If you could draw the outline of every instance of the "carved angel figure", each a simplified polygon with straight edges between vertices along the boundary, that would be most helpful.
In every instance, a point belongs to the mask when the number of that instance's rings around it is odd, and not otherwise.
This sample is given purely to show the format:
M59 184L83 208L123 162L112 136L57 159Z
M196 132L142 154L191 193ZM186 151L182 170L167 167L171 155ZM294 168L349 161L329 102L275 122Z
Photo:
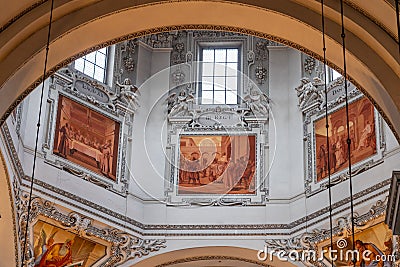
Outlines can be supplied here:
M268 104L270 100L268 96L260 91L260 90L256 89L251 86L249 94L244 97L244 99L250 109L253 113L258 113L264 115L268 115Z
M324 101L324 96L322 91L317 88L318 86L323 85L323 81L320 78L316 77L313 78L313 81L311 81L307 78L305 77L301 79L301 85L294 89L297 91L297 95L299 99L299 106L300 108L304 108L307 103L310 103L310 101L315 101L320 103L321 105Z
M130 102L135 110L140 106L138 99L140 93L135 85L134 86L129 78L126 78L122 84L121 84L118 82L116 82L116 84L119 88L120 86L120 97L123 98L124 98Z
M192 93L188 92L188 90L184 89L183 89L179 92L178 96L176 93L171 94L167 99L170 112L169 113L169 117L174 116L178 114L179 113L183 112L182 115L186 115L188 113L189 103L194 103L195 99L195 98Z

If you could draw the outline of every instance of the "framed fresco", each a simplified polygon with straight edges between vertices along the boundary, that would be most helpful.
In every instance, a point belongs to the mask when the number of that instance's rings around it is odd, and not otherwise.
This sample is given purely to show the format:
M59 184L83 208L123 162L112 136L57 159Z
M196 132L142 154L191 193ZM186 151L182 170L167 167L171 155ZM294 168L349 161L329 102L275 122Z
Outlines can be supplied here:
M355 250L354 255L360 255L355 265L356 266L372 266L391 267L393 263L392 262L394 258L393 251L393 235L391 230L383 223L380 223L357 232L354 234ZM350 236L337 238L334 241L333 250L337 250L334 255L334 264L336 267L355 266L351 263L353 244L351 234ZM329 251L330 244L325 244L328 242L324 242L321 246L325 251ZM330 262L330 258L327 252L324 256L326 262ZM363 258L363 252L367 250L369 251Z
M17 215L19 219L18 230L19 248L25 247L26 229L29 243L29 248L26 252L25 260L30 267L73 267L77 266L86 267L113 266L119 266L129 260L142 257L166 247L166 241L163 239L145 239L137 235L128 232L124 229L115 228L109 225L105 222L101 222L59 205L35 195L32 198L32 205L36 207L38 211L31 214L31 222L27 228L25 219L28 212L28 193L15 187L16 198L17 203L20 203Z
M250 195L255 195L256 153L256 135L180 135L178 178L178 195L202 194L235 195L235 194Z
M344 106L328 115L329 134L329 157L328 155L326 130L325 125L326 122L325 117L319 119L314 122L315 153L316 157L315 171L317 183L327 177L328 173L328 157L329 159L330 173L333 174L348 168L348 146L346 142L347 138L346 111ZM374 108L370 101L367 98L363 97L351 103L348 107L349 113L349 120L351 145L350 149L352 165L369 158L377 152L376 131Z
M38 220L33 227L33 237L34 267L70 267L77 266L88 267L93 266L107 255L106 251L107 247L105 245L89 240L83 238L71 232L64 230L45 221Z
M346 98L344 82L344 78L338 78L327 85L327 103L325 103L324 85L317 80L312 80L304 78L301 85L296 88L300 109L303 114L303 130L305 145L305 166L304 185L307 196L323 191L328 185L328 166L329 164L332 184L337 184L348 179L348 157L350 153L352 164L352 176L357 175L383 162L383 156L386 149L383 132L383 120L371 102L352 84L348 82L348 95L349 129L351 143L350 152L347 144ZM328 122L329 156L328 151L325 111L326 106L328 110Z
M127 148L131 141L134 110L127 100L121 95L112 91L111 87L93 80L73 69L68 67L60 70L52 77L46 105L45 116L46 123L43 134L43 151L46 163L53 165L73 175L121 195L126 195L129 181L126 175L128 171L126 162L130 160L130 152Z
M165 191L168 205L179 206L230 206L234 205L243 206L264 205L268 200L269 189L268 184L269 149L268 140L268 114L256 116L252 114L242 116L249 112L246 108L236 107L226 107L216 106L204 108L193 106L195 118L185 115L173 115L168 118L169 124L166 153L167 159L167 167L165 183Z
M60 95L58 102L57 114L54 140L53 153L105 177L116 181L116 174L120 124L117 122L67 97Z

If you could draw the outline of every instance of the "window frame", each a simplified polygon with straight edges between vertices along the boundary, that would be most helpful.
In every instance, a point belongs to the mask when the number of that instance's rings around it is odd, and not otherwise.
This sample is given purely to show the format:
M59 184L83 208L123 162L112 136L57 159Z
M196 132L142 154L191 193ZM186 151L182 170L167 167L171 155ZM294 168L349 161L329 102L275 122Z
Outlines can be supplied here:
M242 76L241 78L243 60L242 57L242 52L243 46L242 42L234 41L226 41L228 42L208 43L198 43L198 68L197 75L198 79L197 86L197 101L199 105L209 105L213 106L218 105L239 105L240 103L241 88ZM237 78L236 99L236 103L228 104L226 102L226 94L227 90L226 85L223 91L225 94L225 99L223 103L214 103L214 92L216 91L213 85L213 103L209 103L203 104L202 98L203 94L202 84L203 76L203 65L202 67L203 59L203 51L207 49L213 49L214 51L218 49L236 49L238 53L237 60ZM221 62L226 68L228 62ZM214 65L220 63L215 61L215 57L213 63ZM226 72L225 74L225 86L226 84ZM213 71L213 76L206 76L209 77L215 77Z
M105 47L105 53L104 53L100 51L101 49L91 52L85 55L74 61L73 66L75 70L95 80L104 84L108 84L109 77L108 76L109 69L110 63L112 63L110 59L111 53L112 55L110 47ZM97 64L97 53L99 53L103 54L105 59L104 62L104 68ZM95 71L96 67L103 69L103 80L100 80L95 77ZM93 65L93 75L89 75L85 70L86 66L86 62L88 62ZM83 69L81 70L76 68L76 61L80 59L84 60L83 61ZM95 62L93 62L85 57L91 54L94 54Z

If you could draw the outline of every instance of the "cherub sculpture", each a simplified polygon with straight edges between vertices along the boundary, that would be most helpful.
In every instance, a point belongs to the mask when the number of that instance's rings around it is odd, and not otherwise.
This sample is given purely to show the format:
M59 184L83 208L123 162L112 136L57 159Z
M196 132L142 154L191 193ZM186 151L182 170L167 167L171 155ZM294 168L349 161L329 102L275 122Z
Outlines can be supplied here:
M249 94L244 97L245 102L246 102L248 107L254 114L258 113L259 114L266 115L264 116L268 115L268 105L270 100L268 96L264 93L250 85L250 90Z
M133 108L136 110L140 105L138 99L140 93L135 85L134 86L129 78L126 78L122 84L121 84L118 82L116 82L116 84L120 89L120 96L121 98L125 98L128 102L132 104Z
M297 95L299 99L299 105L300 109L305 107L307 103L314 102L318 102L321 106L324 101L324 96L322 91L317 88L318 86L323 85L323 81L319 78L315 76L311 82L307 77L306 79L305 77L301 79L301 85L294 89L297 91Z
M186 89L181 89L181 90L178 95L174 93L169 96L167 100L168 102L168 106L170 111L169 114L170 117L174 116L182 112L182 115L185 116L189 111L189 103L194 103L195 99L195 98L192 93L191 93Z

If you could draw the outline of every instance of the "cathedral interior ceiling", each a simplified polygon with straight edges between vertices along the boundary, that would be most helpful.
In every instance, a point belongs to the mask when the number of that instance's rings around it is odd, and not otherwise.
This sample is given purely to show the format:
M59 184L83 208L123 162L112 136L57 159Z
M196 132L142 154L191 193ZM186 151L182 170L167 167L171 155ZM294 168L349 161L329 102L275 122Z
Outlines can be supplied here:
M80 57L90 52L119 42L153 33L184 29L201 29L238 32L272 40L294 48L321 60L320 6L318 1L305 0L281 1L261 1L256 6L250 1L190 1L186 2L176 1L159 2L155 1L136 1L134 6L128 1L63 1L56 1L48 71L48 76ZM386 14L394 14L394 1L376 0L373 6L362 0L346 1L347 53L349 78L373 103L400 141L400 97L398 93L400 70L397 52L395 20ZM0 1L5 11L0 19L0 53L0 125L4 122L13 109L33 90L40 84L41 80L48 13L50 1ZM323 215L328 213L328 206L303 217L284 224L257 224L241 227L250 233L230 234L229 230L239 225L159 225L145 224L62 190L38 180L36 192L46 197L51 197L49 192L53 191L69 199L66 203L70 205L87 206L100 212L91 215L106 218L115 216L121 225L141 236L122 237L143 242L156 242L157 250L164 247L164 240L141 239L145 236L175 237L177 230L184 231L178 235L201 236L203 230L211 231L209 235L245 235L264 236L266 228L276 235L295 235L301 230L305 221L311 226L318 225ZM327 27L328 64L340 72L342 68L339 5L333 1L327 1ZM171 255L158 262L164 262L160 266L187 266L199 264L218 264L222 262L235 266L244 262L250 265L256 263L244 255L224 255L213 250L218 256L213 257L208 250L208 257L199 254L174 256L175 260L169 260ZM356 206L385 196L391 180L387 179L354 195ZM17 228L12 210L1 210L1 221L10 231L1 235L15 241ZM372 220L372 212L381 222L386 200L380 199L360 219ZM9 168L15 170L21 184L28 184L29 178L22 170L17 156L11 160L14 165ZM7 124L2 126L2 137L9 155L16 154L11 140L7 140ZM1 184L10 181L8 175L0 170L0 175L7 178L0 180L3 195L12 198L11 185ZM350 197L332 204L337 215L344 211L342 207L348 204ZM10 251L7 256L18 258L17 247L8 246L3 250L0 245L0 251ZM178 9L184 11L174 16L170 15ZM261 24L256 20L260 15L265 19ZM223 19L217 14L223 11L227 14ZM214 5L213 12L204 12L210 10L209 5ZM71 214L61 216L67 220ZM132 23L132 18L137 19L138 23ZM80 224L89 219L82 218ZM146 249L139 247L139 253ZM16 259L6 259L10 263ZM2 204L9 201L1 199ZM50 218L52 215L41 214ZM96 228L92 231L102 231Z
M127 1L93 1L89 3L85 1L56 1L49 65L50 73L87 52L92 47L107 45L129 38L151 32L170 30L177 28L209 28L245 32L250 34L273 38L278 41L294 47L321 59L322 50L318 41L321 35L319 30L320 16L317 1L263 1L257 6L250 5L245 1L239 1L235 4L223 2L185 2L175 1L159 3L151 1L142 1L133 6ZM374 13L366 2L358 1L348 1L346 8L347 46L348 50L347 61L349 76L375 103L396 134L400 131L400 116L398 111L400 101L396 92L399 81L399 60L396 56L395 15L392 20L386 14L394 14L394 1L375 1ZM46 23L50 1L22 1L18 5L5 1L2 6L9 7L3 19L0 34L0 42L3 46L0 50L0 65L4 71L0 75L1 95L7 105L1 106L2 122L11 110L10 105L19 101L40 82L41 70L46 32ZM331 66L341 69L340 25L339 4L332 1L327 3L327 35L327 56ZM217 21L222 17L213 15L223 10L225 15L222 21ZM207 12L200 16L204 10L210 11L209 4L215 5L213 13ZM260 16L265 18L262 24L254 20ZM129 23L130 18L137 18L139 23ZM178 9L183 10L176 15L169 16Z

